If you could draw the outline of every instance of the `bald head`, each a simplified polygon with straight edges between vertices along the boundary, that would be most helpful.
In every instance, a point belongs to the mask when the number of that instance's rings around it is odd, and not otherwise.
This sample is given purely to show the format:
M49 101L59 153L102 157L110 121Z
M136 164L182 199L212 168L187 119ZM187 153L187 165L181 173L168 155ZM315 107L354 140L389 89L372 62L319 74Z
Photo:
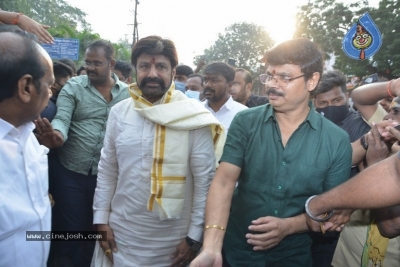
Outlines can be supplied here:
M45 50L39 45L33 41L27 38L11 32L0 32L0 86L0 102L7 98L11 98L15 93L17 89L18 82L20 78L27 74L31 76L36 89L40 92L40 80L45 74L48 69L51 59Z

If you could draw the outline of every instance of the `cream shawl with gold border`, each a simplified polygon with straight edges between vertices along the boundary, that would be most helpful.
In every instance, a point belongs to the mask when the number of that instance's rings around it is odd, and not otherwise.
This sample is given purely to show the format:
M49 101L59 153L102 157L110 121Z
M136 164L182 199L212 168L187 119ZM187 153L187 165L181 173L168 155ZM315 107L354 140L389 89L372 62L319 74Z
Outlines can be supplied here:
M153 149L153 160L151 172L151 192L147 207L151 211L158 211L161 219L179 219L181 215L184 202L187 165L189 154L189 131L209 126L211 128L216 156L217 161L220 159L226 136L222 124L203 106L198 101L187 98L181 91L175 91L175 86L173 82L171 86L161 99L159 104L154 105L142 97L142 93L136 83L129 85L129 91L134 103L134 109L142 116L156 124Z

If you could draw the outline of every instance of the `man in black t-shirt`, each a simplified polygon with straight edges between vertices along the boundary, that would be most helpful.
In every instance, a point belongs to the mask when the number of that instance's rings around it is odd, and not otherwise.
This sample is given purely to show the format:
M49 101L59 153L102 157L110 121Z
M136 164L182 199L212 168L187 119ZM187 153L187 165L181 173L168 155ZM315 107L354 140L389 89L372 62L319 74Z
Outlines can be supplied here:
M320 82L313 95L314 97L314 103L317 111L325 117L336 124L348 133L351 142L355 141L370 130L370 126L364 121L360 114L349 107L348 102L348 98L346 94L346 79L344 75L337 71L328 71L322 75Z
M349 107L348 102L346 83L346 77L341 73L337 71L329 71L323 74L319 83L313 94L316 111L337 125L348 133L350 142L354 142L370 130L370 126L366 123L358 112ZM322 236L320 233L312 233L310 234L313 240L312 250L313 266L316 267L330 267L333 256L337 243L339 237L339 233L331 232ZM351 170L351 176L356 175L359 171L358 166L353 166Z

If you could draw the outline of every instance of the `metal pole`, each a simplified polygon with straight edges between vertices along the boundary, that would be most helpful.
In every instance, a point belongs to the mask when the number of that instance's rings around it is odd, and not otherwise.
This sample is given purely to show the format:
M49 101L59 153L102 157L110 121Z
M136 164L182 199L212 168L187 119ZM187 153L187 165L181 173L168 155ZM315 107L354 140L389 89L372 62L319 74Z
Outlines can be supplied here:
M139 39L138 35L138 31L137 14L137 5L139 4L138 0L135 0L135 4L134 17L134 22L133 37L132 48L138 40Z

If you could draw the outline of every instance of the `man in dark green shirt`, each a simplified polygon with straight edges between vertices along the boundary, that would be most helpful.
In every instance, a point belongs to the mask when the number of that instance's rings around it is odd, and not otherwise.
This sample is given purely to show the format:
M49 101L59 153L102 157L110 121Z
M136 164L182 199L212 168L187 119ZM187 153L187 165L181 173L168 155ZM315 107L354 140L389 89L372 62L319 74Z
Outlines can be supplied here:
M52 194L57 203L53 209L52 231L93 231L93 198L96 185L99 160L105 134L108 116L112 107L119 102L129 97L127 85L119 80L112 71L115 65L114 50L109 42L102 40L96 40L89 45L86 51L84 64L87 74L70 79L62 89L57 100L57 113L51 124L46 121L38 120L39 135L38 140L44 145L50 148L58 147L59 159L54 160L49 168L49 175L53 190ZM51 266L90 266L91 259L93 254L95 241L74 241L64 242L52 242L49 260Z
M224 266L249 266L304 267L312 265L310 248L311 244L310 238L305 232L309 229L304 212L304 202L308 197L328 190L349 179L352 149L346 132L316 113L309 97L317 85L323 69L323 56L318 47L308 39L294 39L281 44L266 53L266 74L260 75L260 82L265 83L270 104L242 111L236 115L231 125L218 171L211 185L207 200L205 233L203 251L190 266L212 266L222 261L221 250L223 244L224 258ZM324 226L326 231L340 230L346 216L336 213ZM318 230L319 224L310 224L313 230Z

